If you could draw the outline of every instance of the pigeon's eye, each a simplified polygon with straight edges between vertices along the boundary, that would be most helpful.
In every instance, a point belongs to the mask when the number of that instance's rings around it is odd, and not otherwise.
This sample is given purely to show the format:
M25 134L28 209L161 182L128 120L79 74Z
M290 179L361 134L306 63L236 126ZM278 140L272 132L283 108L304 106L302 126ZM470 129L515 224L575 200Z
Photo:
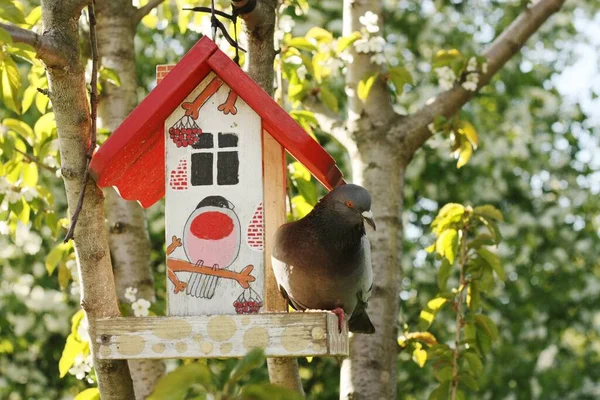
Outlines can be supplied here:
M354 205L352 201L348 200L346 200L345 203L346 206L350 208L354 208Z

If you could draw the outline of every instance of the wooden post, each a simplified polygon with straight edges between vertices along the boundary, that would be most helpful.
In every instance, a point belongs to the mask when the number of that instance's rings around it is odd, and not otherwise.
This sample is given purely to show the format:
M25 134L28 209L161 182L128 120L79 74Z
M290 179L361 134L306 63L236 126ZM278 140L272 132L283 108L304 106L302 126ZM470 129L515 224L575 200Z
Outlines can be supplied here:
M286 206L285 202L286 190L286 186L285 153L283 148L267 131L263 130L263 140L264 180L263 184L264 190L265 212L264 230L265 240L265 290L266 310L271 312L278 311L283 312L287 311L287 304L285 300L281 295L272 269L271 260L271 256L274 236L277 229L286 222Z

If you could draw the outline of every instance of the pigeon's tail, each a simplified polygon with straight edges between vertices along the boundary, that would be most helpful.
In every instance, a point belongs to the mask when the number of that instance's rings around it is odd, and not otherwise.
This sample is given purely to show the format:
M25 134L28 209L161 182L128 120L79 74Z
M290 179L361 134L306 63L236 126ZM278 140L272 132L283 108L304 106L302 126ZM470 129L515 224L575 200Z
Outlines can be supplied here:
M375 328L366 312L365 308L357 306L348 322L349 330L354 333L359 333L370 334L375 333Z
M205 298L209 299L213 298L218 283L220 278L212 275L208 275L197 273L191 273L186 290L186 294L199 298Z

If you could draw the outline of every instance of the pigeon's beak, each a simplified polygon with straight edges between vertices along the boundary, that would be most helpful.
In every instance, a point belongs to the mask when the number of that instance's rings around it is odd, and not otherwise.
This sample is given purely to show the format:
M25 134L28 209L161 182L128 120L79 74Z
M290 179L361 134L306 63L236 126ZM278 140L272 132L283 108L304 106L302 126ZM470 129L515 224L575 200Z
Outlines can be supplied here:
M361 213L362 216L369 225L375 230L376 230L376 225L373 218L373 213L369 210L370 211L365 211Z

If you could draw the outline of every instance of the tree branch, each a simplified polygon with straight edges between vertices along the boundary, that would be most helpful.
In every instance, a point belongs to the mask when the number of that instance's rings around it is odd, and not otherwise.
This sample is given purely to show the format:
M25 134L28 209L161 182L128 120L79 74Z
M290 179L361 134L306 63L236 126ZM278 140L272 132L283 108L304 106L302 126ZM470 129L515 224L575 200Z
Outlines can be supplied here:
M53 40L43 35L40 35L30 30L21 28L17 26L0 22L0 27L10 35L14 42L23 43L30 45L36 50L36 57L43 61L48 66L57 67L66 65L68 61L67 56Z
M308 98L303 101L303 104L308 110L312 111L319 124L320 129L334 138L350 152L356 148L356 143L351 137L346 125L346 121L342 120L340 117L330 110L315 98Z
M150 0L145 6L141 7L134 13L133 17L133 21L134 25L136 25L141 21L143 17L150 13L153 9L160 5L165 0Z
M488 70L486 74L480 74L478 90L490 82L493 75L497 72L522 48L525 43L540 27L549 17L561 8L565 0L541 0L523 12L491 45L482 55L488 59ZM439 115L450 117L455 113L474 96L477 92L467 91L459 84L455 84L453 88L442 93L430 103L408 117L401 119L390 131L391 140L400 142L404 152L409 160L413 155L432 134L427 127Z
M34 156L20 150L16 148L12 149L16 151L25 157L30 161L28 162L32 162L45 169L53 173L57 172L56 171L56 168L51 167L45 164L38 159Z

